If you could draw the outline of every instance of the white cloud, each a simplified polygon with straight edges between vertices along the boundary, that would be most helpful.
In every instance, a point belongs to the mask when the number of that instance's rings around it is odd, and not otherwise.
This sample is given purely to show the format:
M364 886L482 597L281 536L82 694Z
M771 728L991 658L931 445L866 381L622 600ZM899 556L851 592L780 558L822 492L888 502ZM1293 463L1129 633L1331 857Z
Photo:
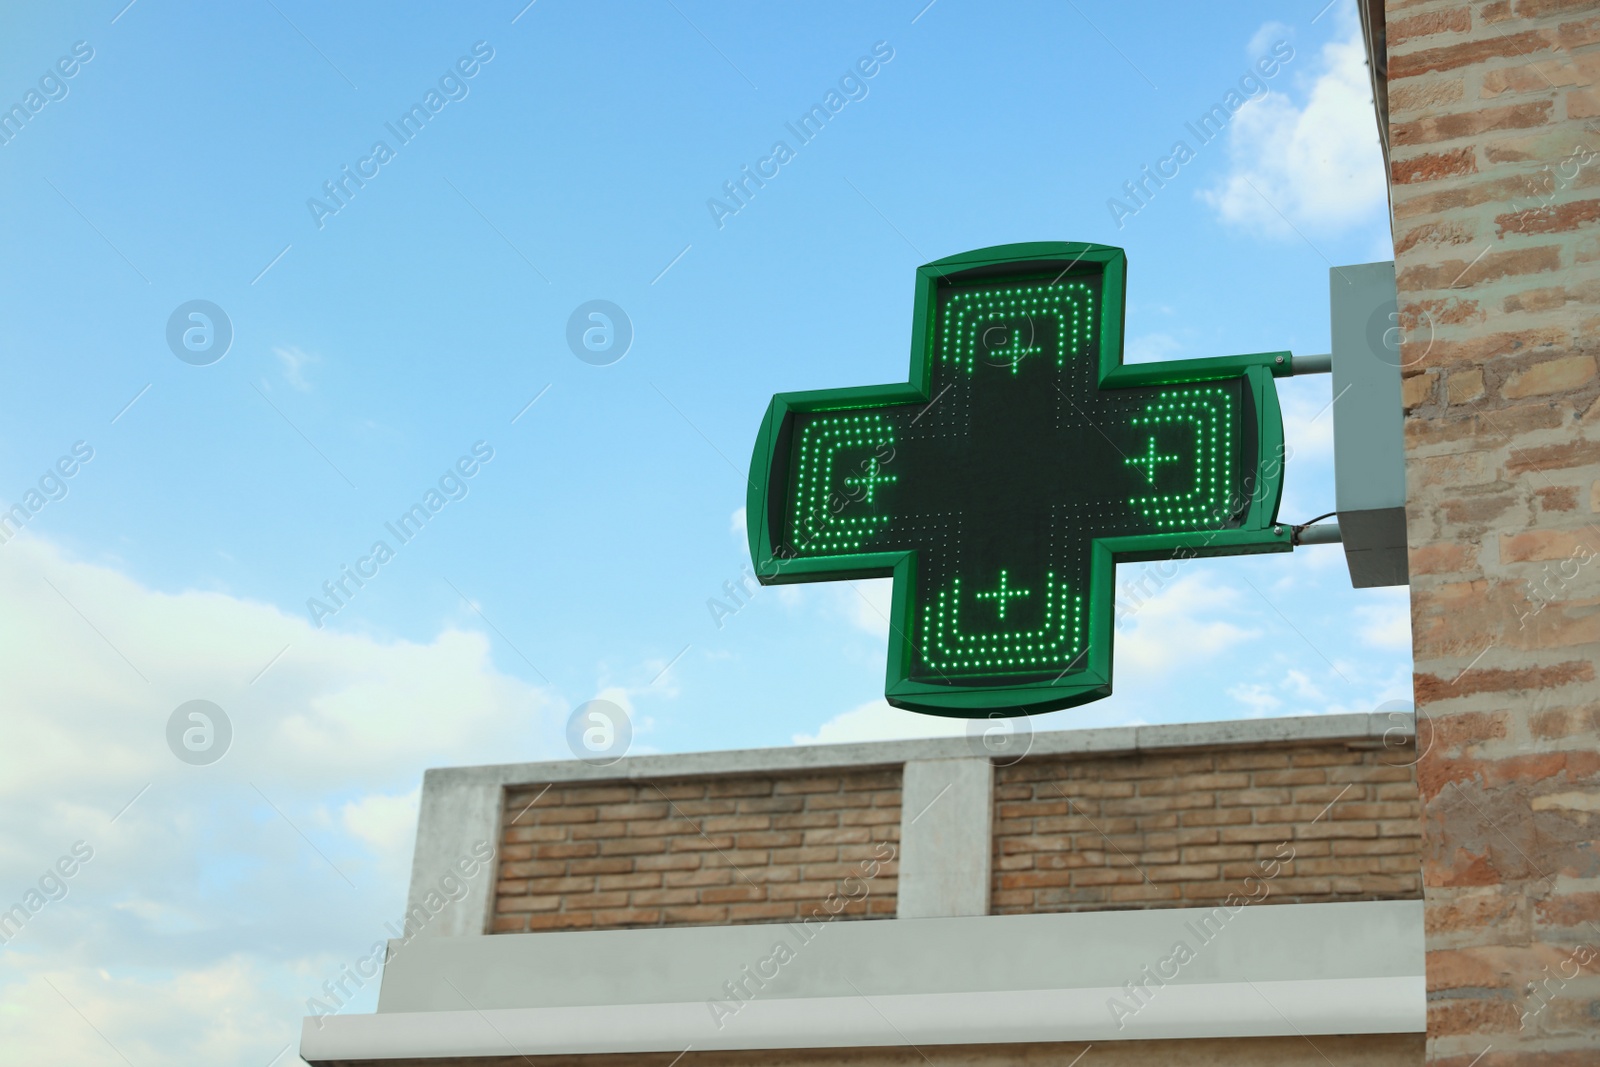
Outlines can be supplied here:
M312 387L304 375L305 368L320 361L320 357L312 353L307 353L297 346L273 347L273 352L281 364L284 378L291 387L302 392L309 392Z
M1334 666L1316 657L1297 656L1277 658L1277 666L1284 668L1276 678L1235 684L1227 690L1228 695L1245 708L1251 717L1276 716L1331 715L1389 710L1384 701L1409 693L1411 680L1409 663L1396 663L1386 678L1374 674L1383 665L1371 663L1352 663L1340 658ZM1305 669L1282 666L1290 661L1302 663Z
M1272 48L1279 41L1293 42L1295 35L1293 28L1287 24L1276 21L1269 21L1261 26L1253 36L1246 49L1247 56L1256 57L1269 55Z
M1284 683L1286 688L1292 689L1296 695L1303 699L1321 703L1326 703L1326 693L1304 672L1295 669L1291 669L1286 672Z
M636 714L636 710L632 701L632 695L636 692L644 692L643 688L631 690L624 687L612 685L601 689L593 699L606 701L615 704L632 719Z
M1118 599L1122 611L1115 643L1117 669L1159 674L1211 659L1261 634L1236 623L1244 617L1238 607L1238 591L1218 584L1209 573L1178 574L1160 585L1160 567L1188 567L1194 563L1166 561L1144 570L1139 564L1120 567Z
M302 1063L285 1044L298 1045L298 1022L290 1036L279 1004L261 997L263 987L273 984L276 976L240 956L161 977L95 968L59 968L35 957L25 961L29 977L2 989L7 1009L0 1027L9 1062L120 1067L127 1061L137 1064L263 1064L276 1053L283 1053L275 1067Z
M747 539L747 525L746 506L741 505L732 514L730 521L730 531L742 545Z
M1168 333L1156 332L1129 338L1125 345L1124 363L1131 364L1158 362L1170 359L1183 350L1184 345Z
M1412 647L1409 588L1397 587L1367 591L1379 602L1361 606L1356 613L1367 622L1361 631L1362 640L1376 648L1409 651Z
M878 638L888 638L893 588L893 578L851 581L844 583L839 587L839 594L845 613L856 627Z
M340 826L364 844L369 852L387 862L387 866L408 873L419 807L420 784L408 792L395 795L375 793L344 803L340 815Z
M894 708L881 698L866 703L826 721L811 735L796 733L792 742L797 745L825 744L938 737L956 737L966 735L967 720L930 715Z
M1364 49L1354 17L1346 18L1347 31L1340 39L1325 45L1314 69L1316 73L1299 104L1287 94L1276 90L1243 105L1226 128L1231 170L1220 184L1199 194L1225 222L1255 233L1294 238L1296 229L1316 233L1342 231L1382 216L1386 203L1386 186Z
M1269 686L1259 683L1241 683L1228 689L1228 694L1245 707L1251 717L1265 717L1282 707L1282 701L1271 693Z
M1365 699L1348 707L1336 707L1333 711L1380 712L1390 712L1400 708L1413 709L1413 675L1409 655L1404 660L1393 664L1386 678L1368 677L1377 665L1366 663L1357 668L1361 680L1365 687Z
M0 954L0 1047L16 1062L121 1063L94 1031L45 984L46 978L135 1063L265 1064L296 1038L306 1002L343 963L365 950L402 911L420 773L427 767L564 756L562 703L553 693L496 670L486 636L446 625L430 642L389 641L324 629L269 605L212 592L152 590L110 567L73 559L47 542L23 534L0 548L0 596L11 622L0 645L7 737L0 749L0 910L19 900L76 841L94 850L66 882L67 894L34 912ZM226 756L207 767L183 764L167 749L165 726L177 705L198 697L220 705L234 732Z
M1334 403L1331 392L1325 390L1309 391L1302 389L1288 390L1280 389L1284 430L1284 438L1290 463L1298 462L1302 463L1331 461L1333 454ZM1320 385L1331 381L1331 375L1316 375L1312 380Z
M649 680L643 685L626 689L626 694L639 695L650 693L668 699L675 698L681 694L678 668L684 664L694 646L690 643L671 655L651 657L643 662L641 674ZM633 715L632 706L628 705L629 715ZM613 701L621 705L622 701Z

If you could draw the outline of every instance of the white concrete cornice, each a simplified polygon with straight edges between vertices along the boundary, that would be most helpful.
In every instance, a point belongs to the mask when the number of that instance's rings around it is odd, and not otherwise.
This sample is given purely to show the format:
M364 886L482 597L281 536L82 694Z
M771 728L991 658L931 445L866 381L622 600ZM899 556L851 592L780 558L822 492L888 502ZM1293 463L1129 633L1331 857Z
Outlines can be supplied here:
M1423 1032L1426 1023L1421 901L1128 911L819 923L808 929L789 924L421 939L397 949L385 973L378 1014L305 1020L300 1054L311 1063L346 1060L737 1049L768 1049ZM1187 962L1173 963L1178 941L1191 950ZM775 963L780 941L788 958Z
M1120 1030L1108 1015L1105 1002L1123 992L1114 988L753 1001L719 1030L702 1002L550 1009L509 1009L358 1016L304 1021L300 1056L313 1065L352 1060L486 1057L769 1049L792 1049L1254 1037L1422 1032L1426 982L1421 974L1398 978L1237 983L1169 988Z

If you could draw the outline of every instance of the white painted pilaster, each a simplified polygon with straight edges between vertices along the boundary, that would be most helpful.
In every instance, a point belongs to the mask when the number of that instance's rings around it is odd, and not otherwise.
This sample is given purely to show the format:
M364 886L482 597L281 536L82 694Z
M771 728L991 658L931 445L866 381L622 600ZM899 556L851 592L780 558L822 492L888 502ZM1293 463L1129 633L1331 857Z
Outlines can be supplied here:
M427 771L424 776L406 917L427 916L426 922L412 921L406 931L421 936L456 936L488 933L499 860L503 786L494 780ZM463 877L458 861L479 859L485 842L495 853L486 863L479 862L472 877ZM428 907L429 894L446 902L437 911Z
M993 765L986 756L907 761L904 766L897 918L938 918L987 915L990 907L991 829L993 806Z

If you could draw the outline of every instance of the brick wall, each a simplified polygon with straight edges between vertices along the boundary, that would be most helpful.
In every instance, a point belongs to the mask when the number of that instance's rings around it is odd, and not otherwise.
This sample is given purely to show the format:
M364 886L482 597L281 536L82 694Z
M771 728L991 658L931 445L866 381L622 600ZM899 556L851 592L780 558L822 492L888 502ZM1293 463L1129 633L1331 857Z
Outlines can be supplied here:
M1420 897L1419 810L1410 746L1355 749L1324 742L1284 748L1026 760L997 770L992 910L1000 914L1125 908L1212 905L1233 896L1263 904L1410 898Z
M842 918L893 918L896 907L896 863L880 862L875 877L861 878L871 861L890 854L901 828L899 767L796 776L758 776L517 787L505 791L501 856L492 923L493 932L777 922L810 915L819 907Z
M1600 979L1596 979L1600 885L1593 812L1600 811L1600 683L1600 568L1589 562L1600 549L1600 412L1596 357L1600 350L1600 70L1600 2L1501 0L1489 3L1390 0L1386 5L1394 228L1406 367L1408 511L1427 917L1430 1063L1574 1065L1600 1063Z

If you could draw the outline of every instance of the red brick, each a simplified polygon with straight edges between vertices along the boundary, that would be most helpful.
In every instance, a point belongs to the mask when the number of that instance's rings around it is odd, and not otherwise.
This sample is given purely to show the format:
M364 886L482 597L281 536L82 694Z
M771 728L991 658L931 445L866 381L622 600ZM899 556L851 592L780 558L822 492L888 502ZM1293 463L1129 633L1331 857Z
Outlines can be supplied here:
M734 844L737 849L784 848L799 846L802 842L802 835L798 832L765 832L761 833L744 833L735 835Z
M593 925L602 928L614 928L639 925L652 926L661 923L662 913L658 908L633 908L605 909L596 910L593 915Z
M1477 136L1485 132L1509 129L1522 129L1544 125L1550 121L1553 101L1541 100L1501 107L1428 117L1391 125L1391 143L1396 146L1417 145Z
M734 868L724 866L719 868L688 871L673 871L664 873L662 883L667 888L719 885L732 884L739 876Z
M699 896L700 902L708 904L746 903L758 902L767 899L768 891L762 887L745 884L722 887L700 889Z
M1489 251L1481 256L1435 263L1423 263L1404 267L1399 273L1397 284L1402 292L1419 292L1447 290L1455 287L1479 285L1509 277L1517 277L1555 271L1561 268L1560 248L1552 245L1501 251ZM1515 341L1523 337L1537 338L1541 335L1524 331L1503 334L1504 340L1488 351L1509 351ZM1408 366L1415 366L1416 360L1407 354L1405 361ZM1425 337L1433 348L1439 347L1441 342Z
M684 871L698 869L701 865L701 856L697 854L688 854L680 853L669 855L644 855L633 857L629 860L636 870Z
M532 896L521 894L516 896L496 898L496 914L543 911L552 912L561 908L562 898L558 896Z
M1513 669L1471 668L1453 679L1418 673L1414 677L1414 689L1419 707L1442 700L1464 697L1486 692L1495 693L1544 690L1580 682L1592 682L1595 676L1592 664L1585 661L1570 661L1549 666Z
M760 922L768 920L796 919L795 910L790 903L772 903L733 904L728 907L727 921L731 923L743 923Z
M1389 20L1386 26L1386 37L1388 45L1391 49L1414 39L1444 33L1467 33L1471 28L1471 10L1464 5L1459 7L1433 11L1409 17Z
M1570 531L1542 529L1510 535L1501 535L1498 554L1502 563L1573 559L1576 564L1600 554L1600 534L1587 530Z
M1521 474L1582 466L1590 466L1600 461L1600 441L1592 442L1578 440L1565 443L1513 450L1506 464L1507 474Z
M597 888L603 890L656 888L662 885L663 877L662 872L641 872L639 873L602 875L597 878Z
M716 800L676 800L672 802L672 813L682 819L695 820L707 815L734 814L744 809L744 805L758 803L762 801L737 799L718 799Z
M658 839L640 840L614 839L597 843L599 853L609 856L633 855L665 852L667 847L666 841ZM591 855L595 853L580 853L574 852L573 855ZM590 847L573 845L568 848Z
M1500 233L1514 232L1521 234L1548 234L1572 231L1582 225L1600 220L1600 201L1592 199L1530 209L1498 215L1494 220Z
M597 808L593 807L571 806L554 807L547 805L538 811L538 824L548 826L571 823L597 822ZM533 814L533 809L529 809L522 821L527 821L527 815Z
M600 805L597 810L599 820L606 822L626 821L638 819L662 819L668 814L668 803L663 800L654 802L616 803Z
M713 799L717 798L770 796L774 791L774 782L759 778L713 778L702 786L705 797ZM837 789L836 781L833 788Z
M636 789L628 785L598 786L565 785L549 788L543 802L554 805L587 805L607 803L625 803L635 799ZM542 788L537 790L508 791L508 807L523 808L542 792Z
M1587 935L1595 935L1595 924L1600 924L1600 892L1577 892L1534 902L1533 909L1538 922L1546 927L1569 928L1583 926Z
M1550 44L1543 33L1535 30L1509 34L1489 33L1476 40L1396 55L1391 52L1388 61L1388 79L1393 82L1430 72L1447 71L1479 63L1490 58L1526 58L1549 50Z
M839 825L840 817L838 813L808 811L801 814L778 815L773 818L772 825L775 830L819 828L817 827L834 827Z
M703 804L708 809L705 814L763 814L767 815L792 814L803 811L806 801L804 797L763 797L743 797L728 801L708 801ZM686 814L694 814L687 805L680 805L680 809ZM712 804L720 805L715 811L708 810Z
M836 793L841 791L841 782L836 776L825 778L800 778L779 780L771 788L774 793L782 794Z
M676 852L696 852L709 853L728 850L734 848L734 839L732 834L711 836L696 834L684 834L657 843ZM609 847L617 842L606 842Z
M557 913L535 914L529 916L528 927L529 932L545 930L587 928L594 926L594 915L590 912L580 912L578 913Z
M555 842L567 840L568 831L565 827L507 826L504 839L508 846L518 844L537 842Z
M1568 486L1548 486L1535 489L1535 496L1539 501L1542 512L1568 512L1576 510L1578 505L1576 488Z
M683 925L701 922L751 922L801 918L846 877L859 874L868 859L878 864L879 876L869 883L876 899L848 910L856 918L894 914L894 863L883 863L878 841L898 838L898 771L872 770L773 779L761 776L612 785L508 790L503 867L493 929L506 932L538 929ZM799 848L807 830L861 837L858 842ZM778 887L790 899L765 901L769 886ZM840 812L860 826L839 830ZM828 864L830 869L801 871L800 863ZM555 915L530 927L526 916ZM776 820L793 820L797 825L773 828Z
M772 823L768 816L760 815L710 816L701 821L697 831L709 835L714 835L731 831L767 831Z

